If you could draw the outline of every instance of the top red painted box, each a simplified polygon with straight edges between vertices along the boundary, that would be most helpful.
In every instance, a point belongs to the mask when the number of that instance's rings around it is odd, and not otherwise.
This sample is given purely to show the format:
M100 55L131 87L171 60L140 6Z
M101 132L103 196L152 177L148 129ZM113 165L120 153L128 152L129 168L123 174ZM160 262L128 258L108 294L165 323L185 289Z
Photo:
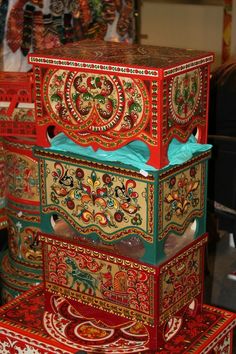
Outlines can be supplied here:
M207 137L209 78L210 66L214 59L213 53L194 50L110 42L95 40L85 40L38 53L29 55L29 62L34 66L35 86L36 97L35 101L37 132L37 145L45 147L50 145L49 136L52 128L57 131L62 131L70 138L80 145L107 150L115 150L134 140L142 140L148 145L150 152L149 164L157 168L162 168L168 164L168 146L174 137L185 143L192 133L196 134L198 143L206 143Z

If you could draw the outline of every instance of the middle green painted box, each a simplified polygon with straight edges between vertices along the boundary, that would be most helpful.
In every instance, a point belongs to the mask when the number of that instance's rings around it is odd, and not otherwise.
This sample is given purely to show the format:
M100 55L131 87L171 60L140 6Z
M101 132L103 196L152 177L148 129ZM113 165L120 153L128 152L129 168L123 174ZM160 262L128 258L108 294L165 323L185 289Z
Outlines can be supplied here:
M40 191L41 207L41 231L48 233L56 233L72 240L80 240L83 245L89 244L106 251L155 265L171 257L193 240L205 233L206 229L207 168L210 151L195 153L192 158L180 165L168 166L159 170L143 171L123 163L106 162L51 148L34 147L34 154L39 160Z

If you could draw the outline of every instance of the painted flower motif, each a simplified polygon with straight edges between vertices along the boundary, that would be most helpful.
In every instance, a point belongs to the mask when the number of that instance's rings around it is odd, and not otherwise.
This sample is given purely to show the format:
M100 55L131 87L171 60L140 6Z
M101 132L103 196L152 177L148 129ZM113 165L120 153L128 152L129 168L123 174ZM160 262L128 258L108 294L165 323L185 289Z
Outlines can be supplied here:
M75 203L74 202L71 198L67 198L69 199L66 199L66 204L68 208L68 209L73 210L75 207Z
M77 179L82 179L84 176L84 172L81 168L77 168L75 172L75 175Z
M134 225L138 225L137 226L142 224L142 219L140 214L139 213L135 213L137 214L131 219L131 223Z
M191 167L190 170L190 175L191 177L195 177L196 176L196 172L197 172L195 167Z
M172 177L169 182L169 187L170 189L173 188L176 182L176 177Z
M115 212L114 217L117 222L122 222L123 218L124 218L124 214L120 211L116 211L118 212Z
M107 190L107 188L98 188L97 191L97 195L102 197L106 197L108 195Z
M192 201L192 206L195 207L199 204L199 198L193 198Z
M109 186L112 184L112 179L110 175L108 174L104 174L102 177L103 182Z
M163 297L162 301L162 305L164 309L166 309L170 307L173 301L171 296L166 296L164 297Z
M175 210L176 209L178 204L176 200L174 200L171 204L172 209Z
M179 179L178 184L178 188L183 188L187 185L188 181L187 178L182 177L182 178Z
M79 189L76 189L74 192L74 198L76 199L80 199L81 197L81 193Z
M148 301L146 302L141 302L140 305L140 310L147 313L149 312L149 308L150 308Z
M59 200L54 192L52 192L51 195L51 201L56 204L59 204Z
M107 205L109 208L113 208L114 206L114 200L110 198L110 199L107 200Z
M172 217L173 213L174 212L168 212L165 216L165 220L168 221L170 221Z
M191 192L188 194L188 198L190 201L193 200L194 194L193 196L193 192Z

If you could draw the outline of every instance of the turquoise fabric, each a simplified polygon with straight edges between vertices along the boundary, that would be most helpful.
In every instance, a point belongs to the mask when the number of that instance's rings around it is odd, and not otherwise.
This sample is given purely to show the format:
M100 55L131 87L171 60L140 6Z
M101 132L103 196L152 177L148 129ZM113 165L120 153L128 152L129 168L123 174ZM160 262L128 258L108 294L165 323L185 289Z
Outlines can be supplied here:
M157 169L147 164L150 155L148 146L144 142L137 140L130 143L114 151L107 151L100 149L96 151L91 147L84 147L80 146L68 138L64 133L60 133L51 140L51 149L61 151L74 153L84 157L88 157L94 159L105 162L119 162L124 164L133 166L135 168L145 171L153 171ZM169 146L168 153L169 165L182 164L188 160L197 152L201 152L209 150L212 146L208 144L198 144L194 136L191 136L186 143L182 143L175 139L172 140Z
M178 140L174 138L171 142L168 149L168 154L169 164L172 165L181 164L185 162L191 158L195 153L199 153L207 151L211 149L213 145L207 144L198 144L196 138L192 135L191 135L186 143L182 143L178 141Z

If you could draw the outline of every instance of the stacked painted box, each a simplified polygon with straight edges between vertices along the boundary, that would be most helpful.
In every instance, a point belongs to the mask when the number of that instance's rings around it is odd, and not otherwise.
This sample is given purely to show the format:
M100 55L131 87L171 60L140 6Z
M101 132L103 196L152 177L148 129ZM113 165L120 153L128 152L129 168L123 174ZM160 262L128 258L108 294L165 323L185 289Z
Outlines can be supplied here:
M40 245L36 239L36 234L39 229L40 223L39 196L37 161L32 154L32 147L36 142L36 128L34 110L33 76L32 73L16 73L0 72L0 134L2 138L2 150L4 158L4 164L1 165L4 171L5 181L5 186L4 191L6 227L8 232L8 248L5 252L1 254L1 302L5 303L17 296L42 280L42 254Z
M85 41L29 57L29 62L33 64L35 77L37 145L33 151L39 163L41 230L38 235L43 251L45 317L43 323L48 334L59 343L59 348L68 344L77 350L120 352L154 351L158 353L176 346L179 340L178 333L189 341L188 329L189 321L205 322L204 315L208 320L203 332L211 331L209 319L213 317L203 305L204 255L207 238L205 231L207 162L211 153L195 151L192 157L176 167L169 164L168 150L174 138L185 144L193 133L200 144L207 143L207 124L209 69L213 54L195 51L94 41ZM133 166L128 155L125 162L106 162L108 152L113 155L136 142L146 145L150 153L143 169ZM230 317L224 337L218 338L219 332L199 341L195 338L194 347L179 347L179 353L192 352L206 353L218 345L223 346L231 341L231 331L234 325L234 315ZM61 131L78 146L104 149L106 158L101 160L91 156L67 150L68 140L65 148L54 149L52 135ZM18 338L21 343L32 343L29 329ZM3 337L13 341L12 325L7 323L8 330L3 330ZM42 333L34 341L41 341Z
M210 151L195 154L192 158L180 165L170 166L159 170L153 169L145 173L132 166L119 163L108 163L83 156L74 153L36 147L33 152L39 163L41 222L41 229L48 233L52 233L55 227L58 233L61 223L51 221L59 216L72 227L71 232L67 234L79 242L87 241L87 243L101 249L110 251L117 255L126 256L133 259L140 260L148 264L155 265L173 256L179 250L205 232L206 216L207 163L210 156Z
M44 147L50 145L48 139L48 129L53 126L62 131L70 138L80 145L109 150L115 150L134 140L144 141L148 146L150 153L148 164L160 169L168 164L167 149L173 137L185 142L193 131L197 130L198 143L207 143L207 124L209 77L210 64L213 60L213 54L199 51L150 46L143 46L101 41L83 41L83 43L75 43L49 51L45 51L38 55L34 54L29 56L29 62L34 66L35 80L37 135L37 144Z

